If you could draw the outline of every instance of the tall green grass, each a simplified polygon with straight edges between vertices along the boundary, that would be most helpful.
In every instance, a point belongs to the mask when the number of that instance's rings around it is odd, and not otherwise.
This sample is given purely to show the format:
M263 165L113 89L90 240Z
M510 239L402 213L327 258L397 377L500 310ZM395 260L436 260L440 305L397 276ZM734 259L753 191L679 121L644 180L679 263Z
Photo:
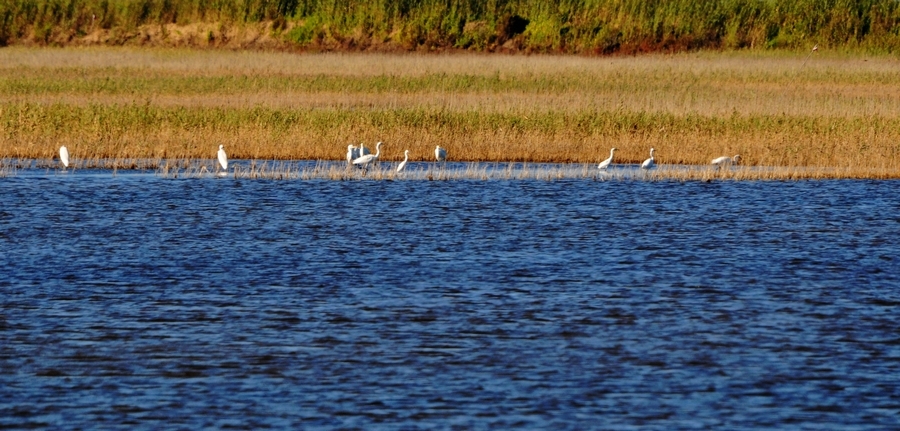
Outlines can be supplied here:
M99 30L110 34L105 43L143 43L148 36L136 29L149 26L160 29L154 35L164 45L171 25L185 26L197 23L219 24L215 31L207 30L195 40L211 42L229 27L266 23L271 36L284 48L360 50L422 50L465 49L479 51L501 51L596 53L678 51L702 48L779 48L806 47L816 43L826 46L894 53L900 46L900 4L895 0L528 0L90 0L6 0L0 3L0 45L28 42L43 44L69 44Z

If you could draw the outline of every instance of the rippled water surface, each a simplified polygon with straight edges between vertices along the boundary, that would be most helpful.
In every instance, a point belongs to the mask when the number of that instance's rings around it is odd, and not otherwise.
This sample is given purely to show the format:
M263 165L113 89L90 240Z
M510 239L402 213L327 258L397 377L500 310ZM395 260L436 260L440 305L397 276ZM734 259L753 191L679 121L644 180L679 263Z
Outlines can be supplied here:
M635 428L666 429L897 429L900 419L900 181L702 182L561 180L462 181L284 181L217 179L167 179L148 174L119 174L84 170L66 174L18 175L0 181L0 427L119 428L467 429L540 428L544 429Z

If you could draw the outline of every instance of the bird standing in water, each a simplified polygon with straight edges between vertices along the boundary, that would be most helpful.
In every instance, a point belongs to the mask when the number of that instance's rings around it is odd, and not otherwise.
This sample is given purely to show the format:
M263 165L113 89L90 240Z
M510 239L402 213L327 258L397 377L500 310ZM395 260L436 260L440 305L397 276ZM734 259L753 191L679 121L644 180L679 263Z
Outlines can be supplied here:
M610 151L610 157L603 161L598 165L598 169L603 170L607 169L610 164L611 164L613 160L614 152L618 149L613 147Z
M350 165L351 165L353 160L357 158L358 158L358 151L355 145L349 144L348 147L346 157L349 166Z
M224 149L224 145L219 145L219 150L218 148L217 156L219 164L222 169L222 170L227 172L228 164L228 159L226 153Z
M405 153L405 157L404 159L400 164L397 169L397 172L400 172L404 170L407 164L408 160L408 156L409 150L405 150L404 155Z
M712 160L711 164L716 166L717 168L734 164L738 164L741 159L740 155L736 155L732 157L723 156L716 158Z
M650 169L654 167L655 165L655 161L654 157L655 149L651 147L650 152L650 158L646 159L641 165L641 169Z
M372 154L363 155L353 161L352 164L358 166L367 170L369 165L377 162L380 155L380 149L382 145L382 142L378 142L376 145L376 152L374 155Z
M69 165L69 154L66 146L62 145L59 150L60 160L64 167L67 168Z

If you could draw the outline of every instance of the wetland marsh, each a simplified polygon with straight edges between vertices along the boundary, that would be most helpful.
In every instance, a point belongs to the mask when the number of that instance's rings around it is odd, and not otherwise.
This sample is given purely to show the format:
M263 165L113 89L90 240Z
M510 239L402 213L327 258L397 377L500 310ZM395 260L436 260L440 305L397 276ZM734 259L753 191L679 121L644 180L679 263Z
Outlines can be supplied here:
M341 160L348 144L386 142L385 161L398 161L409 148L412 160L427 161L435 145L447 148L453 162L597 163L615 146L620 163L640 163L651 146L657 149L659 164L702 165L719 156L741 154L747 166L820 168L852 178L896 178L900 169L900 81L896 58L833 53L737 52L598 58L564 56L319 54L107 48L28 49L6 48L0 51L0 157L51 159L62 144L81 159L212 159L219 144L225 144L232 158L252 160Z
M900 343L898 339L900 196L897 153L900 95L895 58L775 53L690 54L605 58L533 56L304 54L133 49L8 49L0 54L0 428L574 429L883 429L896 427L900 410ZM380 164L364 174L344 162L347 144L385 142ZM715 156L742 154L742 164L716 171L707 164ZM215 176L218 145L229 150L229 175ZM648 172L637 167L654 146L658 168ZM436 144L449 149L446 165L431 162ZM56 158L61 144L70 150L70 166L63 170ZM596 167L617 146L616 162L604 173ZM394 172L406 148L412 155L406 172Z

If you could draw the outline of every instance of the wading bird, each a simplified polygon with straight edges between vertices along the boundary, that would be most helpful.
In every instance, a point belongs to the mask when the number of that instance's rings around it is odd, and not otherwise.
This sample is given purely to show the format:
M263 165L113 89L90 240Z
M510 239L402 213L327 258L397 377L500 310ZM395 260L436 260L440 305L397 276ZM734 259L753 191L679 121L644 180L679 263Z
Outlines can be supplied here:
M736 155L732 157L723 156L716 158L712 160L711 164L716 166L717 170L720 167L739 163L741 159L740 155Z
M367 170L369 164L377 163L378 159L380 155L380 149L383 142L378 142L376 145L376 152L374 155L372 154L363 155L353 161L352 164L358 166Z
M69 154L66 146L62 145L59 150L60 160L64 167L68 167L69 165Z
M351 165L353 160L359 157L357 147L351 144L348 147L346 157L349 166L350 165Z
M437 162L445 162L447 157L447 153L445 149L439 146L436 146L435 151L435 157Z
M598 169L604 170L608 168L608 166L612 163L613 159L614 152L618 149L613 147L610 151L610 157L603 161L598 165Z
M405 157L404 159L400 164L397 169L397 172L400 172L404 170L407 164L408 160L408 156L409 150L405 150L404 155L405 153Z
M369 149L367 149L364 145L364 143L361 143L357 150L357 152L354 158L354 160L357 158L367 155L371 154Z
M654 167L655 165L655 161L654 157L655 149L651 147L650 152L650 158L646 159L641 165L641 169L650 169Z
M217 156L219 164L224 171L227 171L228 165L228 161L226 153L224 149L224 145L219 145L219 150L218 148Z

